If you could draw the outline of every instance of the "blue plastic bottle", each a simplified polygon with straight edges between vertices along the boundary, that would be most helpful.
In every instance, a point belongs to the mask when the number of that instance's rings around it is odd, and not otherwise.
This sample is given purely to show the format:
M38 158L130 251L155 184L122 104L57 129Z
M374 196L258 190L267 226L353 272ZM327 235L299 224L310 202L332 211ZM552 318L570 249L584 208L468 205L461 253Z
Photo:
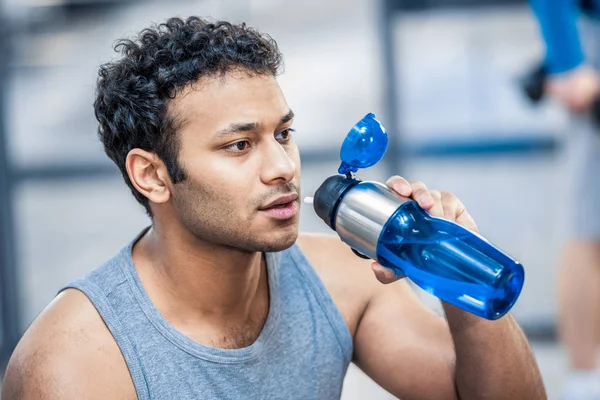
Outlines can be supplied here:
M431 216L414 201L401 197L379 182L363 182L352 175L360 168L365 168L375 164L383 157L387 148L387 135L383 126L370 113L351 130L343 144L341 152L342 163L339 170L340 174L328 177L315 193L314 208L318 215L359 255L376 260L384 266L393 269L398 276L405 275L420 287L444 301L484 318L493 320L502 317L511 309L520 294L524 281L523 266L481 236L453 222Z

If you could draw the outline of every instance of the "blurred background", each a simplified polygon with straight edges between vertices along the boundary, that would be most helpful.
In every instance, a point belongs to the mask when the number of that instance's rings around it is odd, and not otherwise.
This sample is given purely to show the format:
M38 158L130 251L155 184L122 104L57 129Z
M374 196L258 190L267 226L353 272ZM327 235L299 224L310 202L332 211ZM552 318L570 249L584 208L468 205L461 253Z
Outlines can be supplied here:
M525 99L518 78L542 58L543 48L536 23L524 0L352 0L338 1L236 0L154 1L128 0L2 0L0 15L0 316L0 372L19 336L64 284L103 263L149 223L98 142L92 106L97 67L115 56L112 47L117 38L132 36L152 22L161 22L169 17L196 15L247 23L275 37L284 55L286 70L279 80L296 117L297 138L303 161L303 191L307 195L337 169L339 147L348 130L368 112L374 112L390 132L391 144L385 160L360 175L365 179L385 180L391 173L426 182L429 187L452 191L464 201L484 235L524 263L527 275L524 291L513 311L533 345L551 399L558 399L566 365L564 350L555 338L556 304L555 277L564 233L561 209L568 206L558 182L564 182L563 139L570 129L567 113L551 101L535 107ZM392 399L355 368L351 367L344 388L344 399ZM328 228L306 207L300 223L303 230L327 232ZM435 309L440 304L420 291L425 302Z

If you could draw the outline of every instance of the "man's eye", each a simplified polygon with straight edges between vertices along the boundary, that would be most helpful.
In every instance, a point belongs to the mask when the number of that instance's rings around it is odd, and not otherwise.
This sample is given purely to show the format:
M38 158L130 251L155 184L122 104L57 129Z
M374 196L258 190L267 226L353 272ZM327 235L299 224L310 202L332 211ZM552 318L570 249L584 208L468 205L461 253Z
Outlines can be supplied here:
M290 128L283 131L276 135L276 139L285 142L289 140L292 134L295 130L291 128Z
M225 149L236 152L240 152L246 150L249 146L250 145L249 141L240 141L233 143L225 147Z

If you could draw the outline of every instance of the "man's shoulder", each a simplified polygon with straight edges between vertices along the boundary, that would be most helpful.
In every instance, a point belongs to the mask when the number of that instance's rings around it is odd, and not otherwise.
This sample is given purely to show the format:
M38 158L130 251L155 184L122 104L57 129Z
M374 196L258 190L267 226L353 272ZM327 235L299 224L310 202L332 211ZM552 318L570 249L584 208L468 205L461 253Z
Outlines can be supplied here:
M328 234L301 233L296 242L322 281L345 320L352 334L356 328L357 324L370 300L382 286L377 280L371 268L372 260L367 260L360 258L352 252L349 246L344 243L336 236Z
M74 398L78 397L95 398L124 398L123 394L132 393L130 397L135 398L135 391L124 360L114 339L90 300L80 290L68 289L59 294L33 322L22 337L11 358L4 379L2 397L8 400L34 398Z
M337 283L346 286L353 286L357 285L361 287L360 291L367 292L371 292L377 289L380 285L371 268L371 264L375 261L361 258L356 255L347 244L341 241L339 237L329 234L301 233L298 238L297 244L325 284L329 286Z
M301 250L316 268L321 268L336 269L349 267L362 269L366 266L370 272L369 266L372 260L366 260L358 257L354 254L349 246L341 241L339 237L331 234L307 233L303 232L299 234L297 243Z

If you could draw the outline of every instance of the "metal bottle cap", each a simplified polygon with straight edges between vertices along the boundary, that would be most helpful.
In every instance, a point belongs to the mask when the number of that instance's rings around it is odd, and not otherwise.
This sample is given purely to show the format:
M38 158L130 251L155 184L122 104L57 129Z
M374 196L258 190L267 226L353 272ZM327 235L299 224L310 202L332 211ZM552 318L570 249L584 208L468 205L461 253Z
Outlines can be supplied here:
M325 180L317 190L314 196L313 206L316 213L329 227L335 230L335 223L334 219L338 204L346 190L360 182L359 180L349 178L343 175L333 175Z

